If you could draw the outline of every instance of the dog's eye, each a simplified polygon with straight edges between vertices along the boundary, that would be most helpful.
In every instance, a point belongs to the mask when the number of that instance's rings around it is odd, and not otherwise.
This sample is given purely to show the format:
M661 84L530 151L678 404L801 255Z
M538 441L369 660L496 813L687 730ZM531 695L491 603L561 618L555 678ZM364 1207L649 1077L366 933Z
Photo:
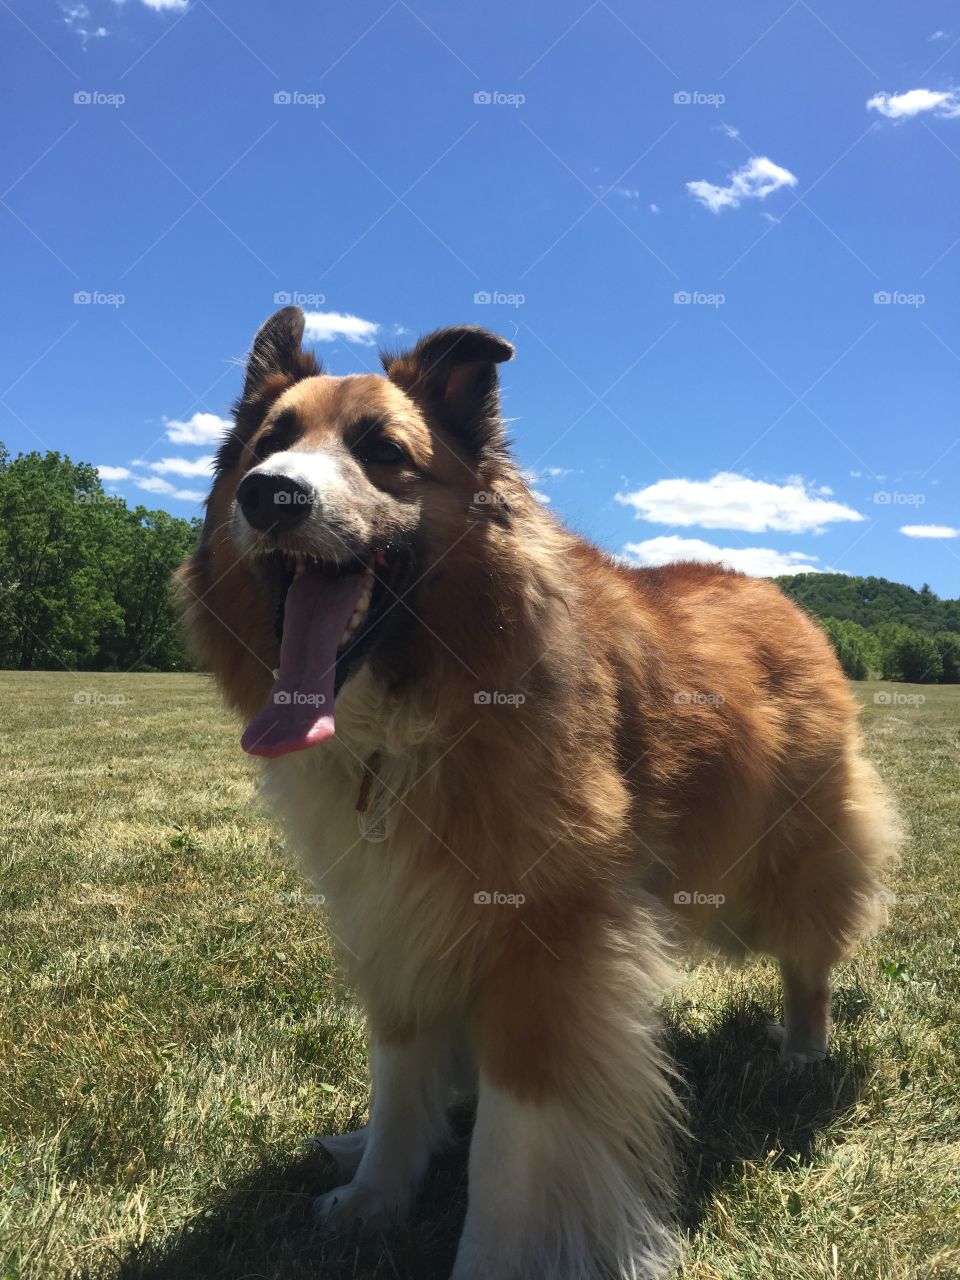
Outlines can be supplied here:
M378 438L360 441L356 447L357 456L364 463L383 465L398 465L408 460L405 450L395 441L383 435Z

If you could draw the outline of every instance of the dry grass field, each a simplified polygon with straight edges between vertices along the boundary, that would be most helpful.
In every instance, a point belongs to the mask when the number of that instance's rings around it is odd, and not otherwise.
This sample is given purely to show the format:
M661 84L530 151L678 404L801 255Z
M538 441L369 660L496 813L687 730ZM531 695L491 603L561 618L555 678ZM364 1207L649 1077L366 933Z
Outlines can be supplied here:
M367 1099L361 1016L335 980L322 913L283 859L280 836L256 808L254 771L205 676L87 675L1 673L4 784L0 804L0 1278L123 1277L129 1280L284 1280L320 1276L336 1280L443 1280L450 1268L466 1194L463 1144L434 1167L413 1222L368 1240L317 1233L308 1216L309 1197L334 1184L334 1173L309 1136L362 1123ZM789 1077L779 1073L762 1029L777 992L773 969L762 961L739 970L690 964L665 1008L670 1041L685 1080L693 1139L686 1151L684 1250L678 1280L898 1280L960 1276L960 687L860 686L869 751L899 799L911 835L887 928L837 975L835 1052L826 1064Z

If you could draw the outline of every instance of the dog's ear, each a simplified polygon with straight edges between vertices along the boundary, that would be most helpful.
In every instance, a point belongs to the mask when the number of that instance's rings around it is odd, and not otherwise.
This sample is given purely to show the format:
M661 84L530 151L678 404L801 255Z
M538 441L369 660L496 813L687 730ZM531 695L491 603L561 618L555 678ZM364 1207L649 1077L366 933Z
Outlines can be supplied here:
M305 326L305 315L300 307L288 306L278 311L265 322L256 334L247 364L242 400L248 402L257 398L265 380L274 375L282 375L292 382L321 373L321 367L312 352L303 352L301 345Z
M272 315L257 332L247 363L242 394L233 406L234 426L224 439L216 456L215 474L220 476L245 459L252 460L246 447L261 424L272 403L289 387L302 379L322 374L322 367L312 352L303 352L301 345L305 324L305 315L299 307L289 305Z
M400 354L382 353L381 360L387 377L418 403L428 416L434 417L478 454L502 446L504 442L500 419L497 365L512 358L515 349L502 338L478 326L459 326L438 330L423 338L410 351Z

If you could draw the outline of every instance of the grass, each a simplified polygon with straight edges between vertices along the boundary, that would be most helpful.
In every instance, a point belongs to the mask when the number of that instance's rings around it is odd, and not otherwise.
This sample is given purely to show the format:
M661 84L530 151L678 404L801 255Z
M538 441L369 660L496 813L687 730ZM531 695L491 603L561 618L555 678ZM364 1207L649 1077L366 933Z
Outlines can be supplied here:
M361 1016L334 978L323 918L302 896L308 889L284 863L279 835L255 809L253 772L208 680L198 676L1 674L5 786L0 803L0 1133L0 1276L5 1280L71 1276L158 1280L329 1277L333 1280L439 1280L449 1273L465 1202L464 1142L433 1170L412 1223L369 1240L318 1234L309 1225L308 1198L334 1184L335 1174L307 1137L360 1123L367 1101ZM892 887L899 895L888 927L838 974L835 1051L827 1064L791 1078L778 1073L763 1037L763 1017L776 1006L775 973L764 961L740 970L692 965L666 1007L671 1043L688 1085L693 1139L686 1152L682 1280L955 1279L960 1273L960 778L960 687L887 686L858 684L869 750L900 801L913 838ZM923 704L874 702L875 692L925 697Z

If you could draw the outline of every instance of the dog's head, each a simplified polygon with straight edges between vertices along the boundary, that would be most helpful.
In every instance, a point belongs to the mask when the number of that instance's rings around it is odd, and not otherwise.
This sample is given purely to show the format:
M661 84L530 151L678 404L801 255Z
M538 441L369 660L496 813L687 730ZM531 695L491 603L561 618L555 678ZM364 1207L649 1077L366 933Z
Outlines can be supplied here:
M235 702L247 711L262 704L243 737L246 750L272 756L312 745L333 733L333 702L339 688L366 662L379 661L386 671L406 644L417 614L411 599L418 582L464 535L471 523L501 516L496 496L483 488L507 454L499 410L497 364L512 357L513 347L489 331L467 326L436 331L405 353L381 357L386 376L327 377L313 355L302 350L304 314L290 306L270 317L255 338L232 428L219 450L201 548L181 577L183 602L194 618L201 644ZM279 667L272 692L265 688L264 674Z

